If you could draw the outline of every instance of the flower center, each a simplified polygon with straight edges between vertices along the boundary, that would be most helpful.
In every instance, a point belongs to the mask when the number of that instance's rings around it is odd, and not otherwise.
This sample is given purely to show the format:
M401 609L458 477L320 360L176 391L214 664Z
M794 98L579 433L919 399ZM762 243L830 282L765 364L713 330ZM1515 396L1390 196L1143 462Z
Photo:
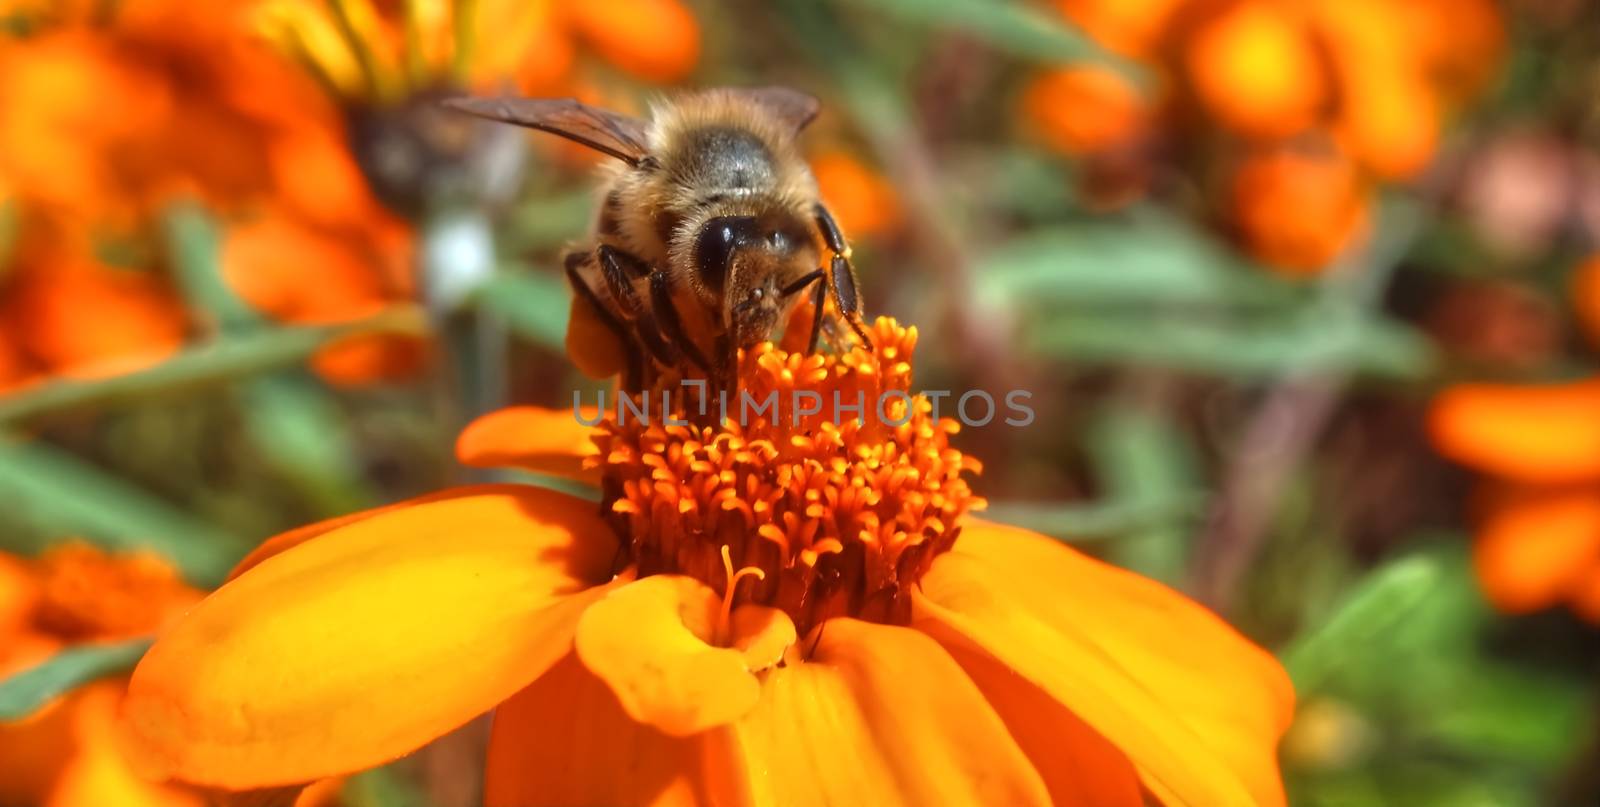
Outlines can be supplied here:
M809 354L767 343L741 353L738 366L739 391L707 402L692 388L665 381L648 394L655 405L668 398L671 417L654 410L642 419L622 406L599 426L595 439L600 452L588 462L602 470L604 505L639 575L674 573L696 577L724 595L727 607L752 601L785 610L802 633L828 617L847 616L885 623L903 623L909 619L909 590L936 556L954 545L962 516L985 505L970 489L962 472L981 473L980 463L948 445L959 425L950 419L933 420L931 403L910 393L911 361L917 333L885 318L874 324L872 352L856 346L835 355Z

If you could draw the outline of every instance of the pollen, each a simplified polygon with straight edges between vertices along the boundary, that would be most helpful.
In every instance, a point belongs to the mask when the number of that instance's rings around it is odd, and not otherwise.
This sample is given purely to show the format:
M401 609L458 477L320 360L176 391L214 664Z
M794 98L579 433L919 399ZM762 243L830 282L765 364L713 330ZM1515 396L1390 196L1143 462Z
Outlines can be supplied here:
M727 605L755 603L783 609L802 633L827 618L844 615L884 623L905 623L909 617L909 587L958 539L962 515L985 506L967 483L982 467L949 444L959 424L934 417L931 402L911 392L912 360L918 332L882 317L870 333L875 350L854 346L829 354L807 354L796 345L766 343L740 353L737 367L738 393L723 393L711 404L676 383L650 391L656 400L669 396L672 414L651 420L608 417L596 430L598 453L586 462L602 471L604 507L640 575L675 573L696 577L723 595Z

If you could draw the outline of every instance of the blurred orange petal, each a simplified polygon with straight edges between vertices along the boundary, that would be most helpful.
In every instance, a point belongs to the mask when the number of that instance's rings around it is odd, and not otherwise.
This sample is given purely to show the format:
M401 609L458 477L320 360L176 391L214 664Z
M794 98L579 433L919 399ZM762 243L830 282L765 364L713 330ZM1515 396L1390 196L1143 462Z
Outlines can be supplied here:
M606 3L571 3L563 7L577 33L606 60L617 67L644 80L662 83L675 82L688 76L698 61L700 53L700 29L691 10L678 0L613 0Z
M1441 100L1429 84L1416 37L1406 29L1402 4L1379 0L1338 0L1313 6L1339 80L1340 94L1335 126L1344 146L1367 168L1387 180L1410 179L1427 165L1436 146L1442 117Z
M67 700L59 700L20 721L0 721L0 805L41 805L45 803L62 769L73 753L75 743L73 710ZM0 644L0 656L9 655L10 648ZM10 671L0 662L0 675L9 675Z
M23 629L31 619L33 610L40 595L40 586L30 564L17 556L0 551L0 636L9 644L12 636ZM0 651L0 663L4 662L6 653Z
M62 770L48 800L42 802L42 807L88 807L92 805L115 805L119 807L203 807L206 803L199 793L174 786L152 783L131 769L119 745L117 715L123 684L121 680L98 682L78 692L71 703L72 707L76 750Z
M480 0L475 9L474 53L469 65L468 85L485 93L503 93L507 83L514 80L523 93L531 95L556 93L570 73L576 60L575 50L566 32L560 4L547 0Z
M883 177L849 154L841 152L828 152L813 158L810 163L822 197L849 238L861 238L881 234L895 227L900 217L899 201L893 189Z
M617 545L591 503L532 486L507 486L494 493L435 501L379 514L333 530L264 561L211 595L161 637L134 672L124 714L139 759L155 774L234 790L304 782L363 769L394 759L459 726L522 688L567 652L562 638L575 615L563 606L567 598L609 578Z
M1577 590L1592 570L1600 566L1600 490L1584 489L1569 491L1527 491L1514 495L1497 497L1477 534L1473 556L1478 577L1489 600L1502 610L1513 613L1525 613L1555 605Z
M988 654L1068 708L1128 756L1148 789L1165 804L1204 807L1223 804L1274 807L1285 803L1274 748L1291 719L1295 694L1279 663L1204 608L1158 583L1092 560L1046 537L1001 525L969 522L953 550L935 560L914 598L914 625L949 646Z
M1429 414L1429 428L1434 447L1445 457L1492 474L1528 483L1561 483L1600 480L1600 378L1573 383L1539 386L1492 384L1467 384L1450 387L1436 398Z
M104 266L78 256L40 253L28 255L10 280L4 313L23 348L54 372L93 377L142 369L170 355L182 345L187 327L182 306L162 281L149 273Z
M1290 136L1313 125L1327 95L1323 69L1306 29L1290 7L1266 2L1244 2L1230 6L1196 31L1188 45L1186 64L1200 100L1223 125L1247 136L1278 138Z
M850 804L893 805L945 804L1042 805L1051 803L1045 785L982 695L937 643L911 629L837 618L820 627L820 638L808 638L802 643L812 648L804 661L775 668L764 677L759 704L744 719L708 737L708 768L723 774L713 783L721 800L741 804Z
M229 283L247 302L275 319L296 323L322 323L343 321L371 315L381 309L385 299L382 278L371 260L350 241L282 215L270 215L236 223L227 230L222 253L222 272Z
M1146 122L1148 114L1145 100L1137 89L1121 76L1103 67L1084 65L1055 68L1036 75L1023 91L1022 106L1025 116L1049 145L1067 154L1092 153L1127 143L1137 135Z
M1600 560L1596 560L1577 581L1569 595L1573 611L1585 620L1600 626Z
M463 464L475 467L512 467L569 478L597 485L599 480L598 469L584 469L583 459L599 454L593 439L594 427L579 421L597 422L600 413L594 406L586 406L577 411L569 408L548 409L534 406L518 406L500 409L477 418L462 431L456 442L456 457Z
M496 708L488 753L485 807L540 807L544 805L682 805L686 807L711 803L701 779L700 738L674 738L631 718L623 711L611 689L581 664L575 655L567 655L526 688Z
M418 377L431 359L433 345L423 337L405 334L368 334L347 335L331 341L316 351L310 359L310 367L323 379L334 385L355 386L382 383L401 383Z
M1576 269L1572 278L1572 299L1580 321L1592 345L1600 346L1600 255L1589 258Z
M1292 276L1316 275L1328 266L1364 229L1367 219L1367 199L1353 165L1340 154L1282 148L1253 154L1239 168L1234 180L1232 199L1237 224L1251 251L1271 268Z
M88 641L127 639L153 632L184 612L202 597L202 593L184 583L170 560L151 551L113 554L82 541L69 541L52 546L35 561L35 572L40 588L33 619L38 628L65 640Z
M1156 48L1171 19L1187 0L1056 0L1056 5L1064 15L1075 22L1091 35L1111 49L1124 54L1136 56L1150 55Z

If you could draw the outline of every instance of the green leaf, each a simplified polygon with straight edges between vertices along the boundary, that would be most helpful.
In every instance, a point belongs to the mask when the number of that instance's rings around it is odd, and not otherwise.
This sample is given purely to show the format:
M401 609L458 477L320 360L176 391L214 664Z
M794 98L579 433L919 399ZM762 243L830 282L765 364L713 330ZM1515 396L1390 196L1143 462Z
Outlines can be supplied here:
M212 387L303 363L314 352L332 340L356 334L388 332L417 333L425 327L419 312L410 306L401 306L364 320L344 324L279 328L224 338L213 343L192 347L171 359L141 371L93 380L56 379L0 399L0 426L14 424L34 417L65 410L106 405Z
M0 682L0 721L18 720L26 717L72 689L106 676L116 674L132 668L152 644L152 639L141 638L110 644L81 645L69 648L35 666L21 671Z
M1154 407L1115 402L1098 413L1088 429L1089 450L1100 489L1114 500L1132 503L1180 501L1195 494L1201 483L1188 437ZM1111 546L1111 557L1116 563L1168 584L1178 583L1187 565L1187 539L1193 526L1192 513L1147 524L1125 533Z
M578 191L552 192L537 195L516 207L510 214L510 221L500 234L500 252L504 255L520 255L551 250L566 244L589 227L596 209L596 198L593 191L587 187Z
M1253 378L1271 378L1286 374L1343 371L1404 380L1422 377L1432 368L1434 356L1427 340L1408 327L1342 307L1319 305L1296 316L1238 321L1219 317L1181 316L1175 313L1127 314L1092 312L1058 312L1028 340L1030 349L1074 363L1142 366L1196 373Z
M1414 555L1394 561L1370 573L1356 584L1320 625L1306 632L1280 655L1300 695L1307 696L1316 691L1346 667L1377 659L1360 651L1379 643L1380 639L1415 616L1430 596L1434 595L1448 575L1449 559L1441 552Z
M1145 308L1170 305L1251 306L1282 304L1303 295L1304 289L1274 279L1209 238L1167 216L1146 213L1126 221L1086 223L1053 227L1016 238L983 255L972 269L981 293L992 303L1022 305L1052 313L1063 304L1089 307L1126 306Z
M1197 492L1165 499L1150 499L1081 504L1066 504L1051 502L993 501L983 513L984 518L1029 529L1070 542L1096 540L1197 517L1203 505L1203 499Z
M11 512L20 511L46 522L59 534L75 534L118 551L137 548L153 550L172 560L187 579L203 587L218 584L249 546L242 538L200 521L172 505L80 459L42 443L20 441L0 435L0 506Z
M558 352L564 351L566 329L569 312L571 293L566 284L548 275L515 267L505 267L483 285L473 299L475 304L485 310L501 316L514 333L533 342Z
M1591 713L1583 686L1576 681L1545 672L1536 672L1485 660L1460 667L1457 679L1444 687L1439 700L1444 705L1408 726L1410 731L1423 740L1478 758L1553 768L1563 763L1572 751L1572 738L1581 736Z
M1111 53L1090 37L1073 27L1069 21L1036 5L996 0L849 0L853 5L909 23L975 37L1002 51L1018 57L1051 63L1093 61L1115 70L1138 82L1148 81L1145 69Z
M325 388L306 377L284 374L254 379L241 390L246 426L256 446L274 467L291 478L320 512L331 514L352 512L374 506L380 497L364 480L345 417Z
M215 318L223 331L252 329L265 323L258 312L242 300L227 283L220 267L222 233L215 219L196 203L182 202L168 206L161 221L177 279L191 308L206 312Z
M393 765L369 770L352 776L346 783L343 790L343 800L353 807L431 807L432 803L422 788Z

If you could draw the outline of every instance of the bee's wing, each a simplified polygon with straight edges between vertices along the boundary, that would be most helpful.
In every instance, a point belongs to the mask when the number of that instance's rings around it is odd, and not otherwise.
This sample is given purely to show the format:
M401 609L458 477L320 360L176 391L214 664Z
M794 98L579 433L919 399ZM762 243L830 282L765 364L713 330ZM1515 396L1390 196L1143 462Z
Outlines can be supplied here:
M445 100L445 104L454 109L481 117L531 128L561 136L636 166L647 153L646 123L638 119L582 103L573 98L555 99L511 98L457 98Z
M819 113L821 103L814 96L797 90L780 86L726 88L725 91L766 109L781 121L790 125L797 132L805 128Z

